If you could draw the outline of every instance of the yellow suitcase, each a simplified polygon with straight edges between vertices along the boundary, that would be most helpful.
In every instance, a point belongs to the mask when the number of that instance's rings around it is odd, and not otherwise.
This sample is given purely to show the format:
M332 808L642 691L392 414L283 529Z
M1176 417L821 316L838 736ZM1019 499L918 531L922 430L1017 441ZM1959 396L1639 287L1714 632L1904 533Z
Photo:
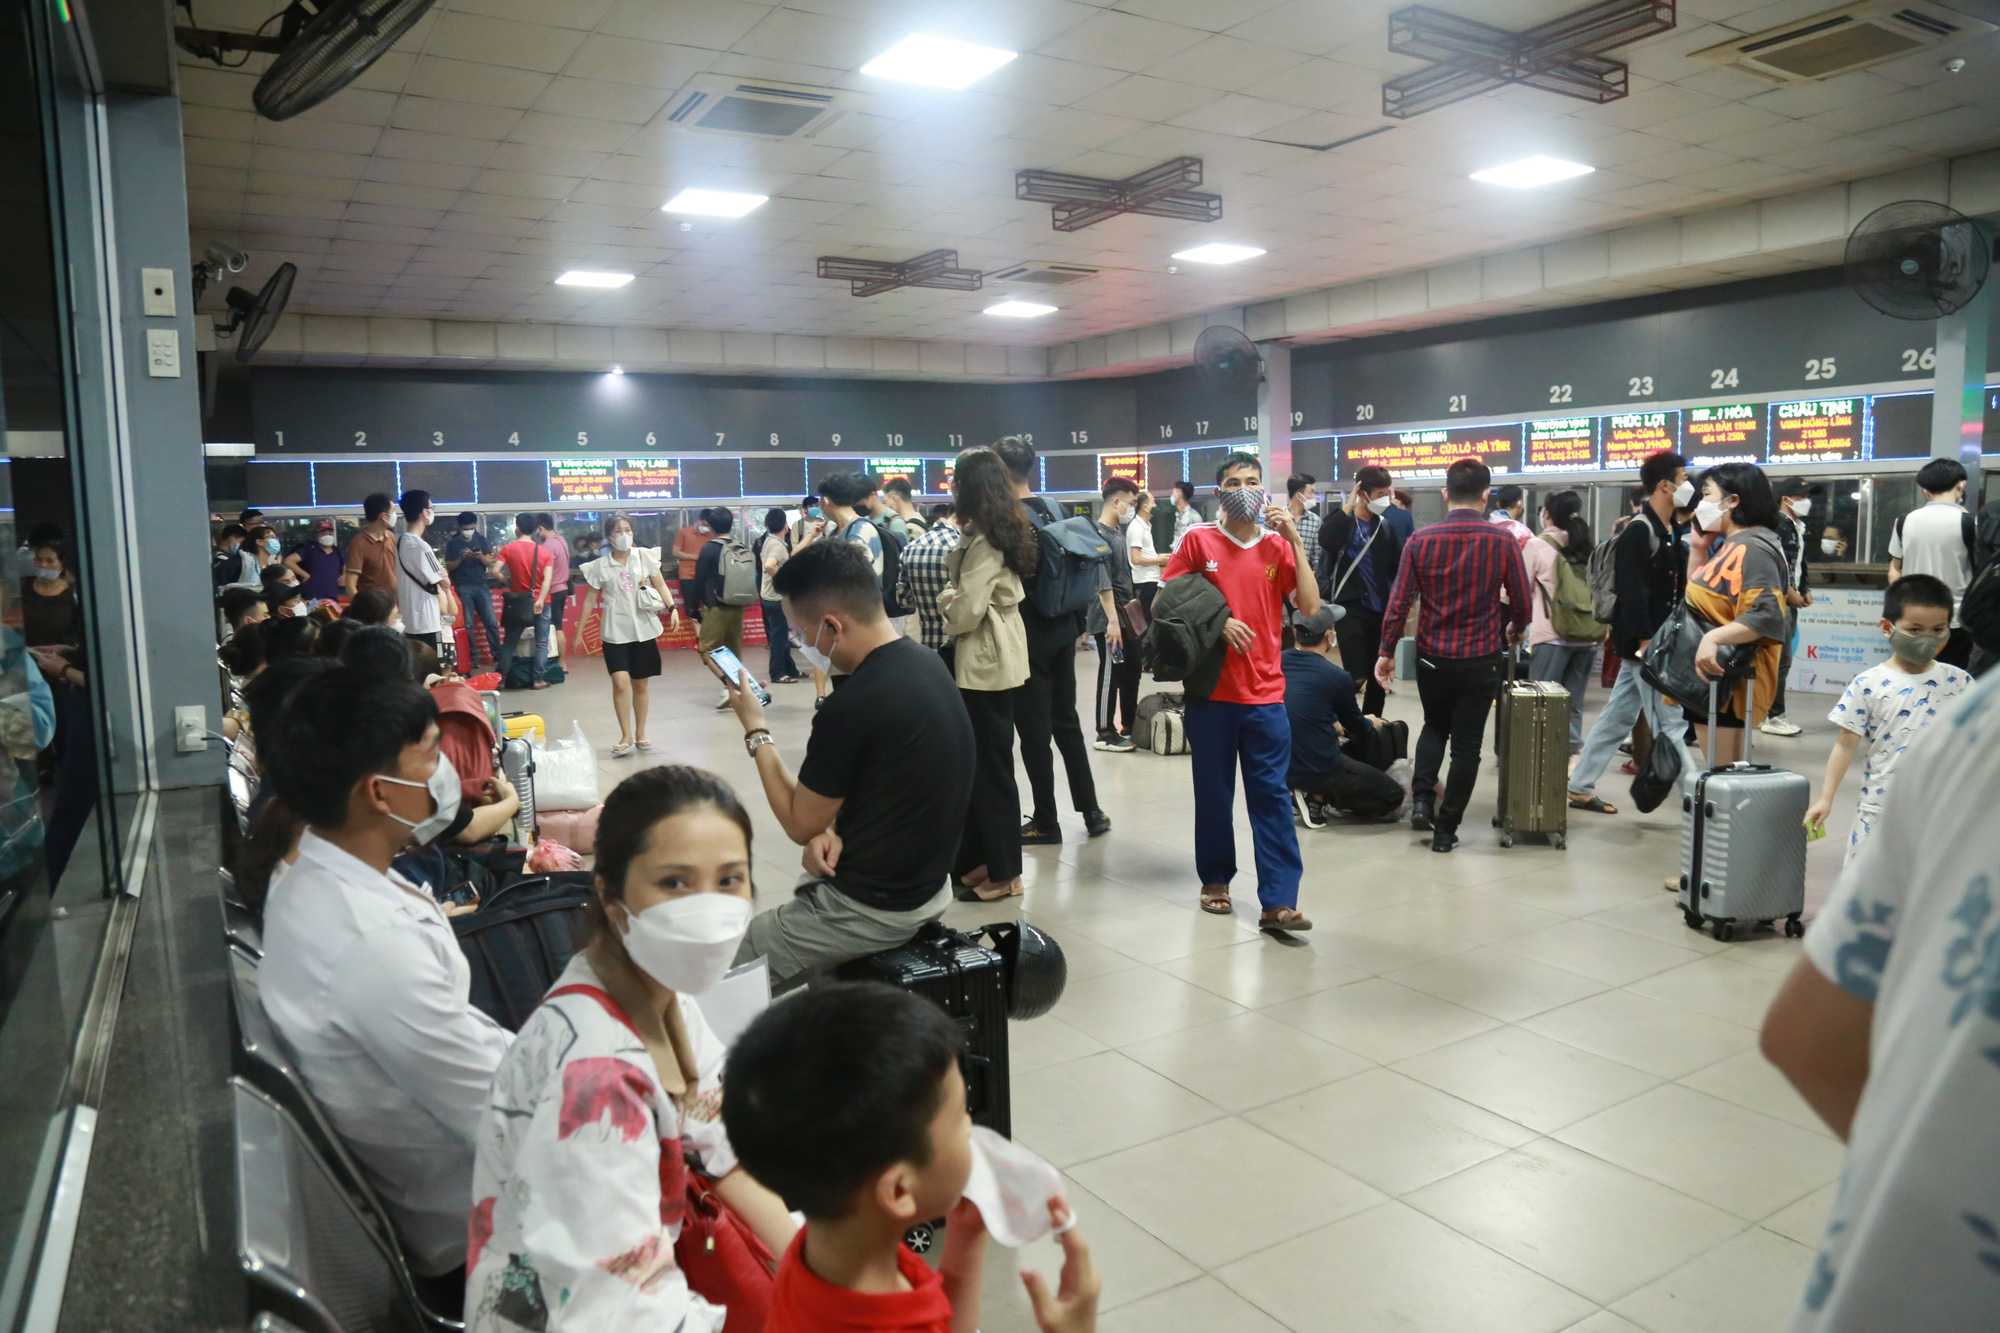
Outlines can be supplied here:
M547 734L543 718L536 714L522 712L505 714L503 718L505 728L504 739L532 736L532 744L546 746Z

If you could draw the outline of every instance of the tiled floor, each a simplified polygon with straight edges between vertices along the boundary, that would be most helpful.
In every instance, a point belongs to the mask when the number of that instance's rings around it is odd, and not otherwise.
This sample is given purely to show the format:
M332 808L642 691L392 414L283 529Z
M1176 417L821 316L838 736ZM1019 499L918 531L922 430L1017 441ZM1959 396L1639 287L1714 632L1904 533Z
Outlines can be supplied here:
M1404 824L1300 830L1306 868L1301 904L1318 929L1283 941L1255 933L1253 884L1241 879L1233 920L1199 913L1191 860L1188 757L1092 754L1110 835L1030 851L1022 912L1061 940L1071 966L1067 995L1050 1016L1012 1027L1013 1109L1017 1137L1059 1165L1104 1277L1106 1333L1319 1331L1765 1333L1785 1326L1832 1200L1842 1149L1756 1051L1756 1025L1799 945L1769 936L1726 945L1687 931L1662 883L1678 859L1678 809L1573 818L1568 850L1499 846L1479 823L1494 800L1490 759L1459 852L1433 855ZM758 799L736 727L689 656L675 653L655 690L652 758L708 765L740 786L756 820L759 899L775 904L797 876L798 858ZM573 659L573 682L508 704L539 709L559 736L578 718L605 754L616 730L597 659ZM1791 711L1807 735L1759 742L1760 757L1818 778L1832 735L1821 696L1798 696ZM1010 1253L997 1251L989 1267L986 1333L1032 1330ZM780 686L770 720L788 759L798 761L811 716L810 686ZM1809 911L1838 872L1847 806L1810 856ZM1014 907L964 904L949 919L962 926L1014 914ZM1021 1258L1052 1276L1057 1253L1044 1242ZM602 759L607 787L641 761ZM1417 721L1408 686L1388 713ZM1629 806L1615 770L1601 790Z

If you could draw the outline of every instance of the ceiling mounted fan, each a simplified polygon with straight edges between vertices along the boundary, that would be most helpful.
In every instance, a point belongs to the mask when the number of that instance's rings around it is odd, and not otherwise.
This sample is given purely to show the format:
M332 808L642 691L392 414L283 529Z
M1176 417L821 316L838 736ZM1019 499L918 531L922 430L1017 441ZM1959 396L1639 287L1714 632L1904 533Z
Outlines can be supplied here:
M228 67L231 52L275 54L251 96L259 115L281 122L322 103L348 85L385 53L433 6L436 0L294 0L253 34L194 27L192 0L179 0L190 22L174 30L178 46L196 56Z

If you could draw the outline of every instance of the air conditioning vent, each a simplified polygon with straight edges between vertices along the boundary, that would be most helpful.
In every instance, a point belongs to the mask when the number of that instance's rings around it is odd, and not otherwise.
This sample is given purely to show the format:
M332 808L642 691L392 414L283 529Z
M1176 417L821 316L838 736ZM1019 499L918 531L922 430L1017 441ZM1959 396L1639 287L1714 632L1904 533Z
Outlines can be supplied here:
M988 282L1007 283L1048 288L1066 285L1096 276L1100 270L1090 266L1044 262L1027 262L985 275Z
M867 94L761 80L753 82L723 76L703 75L691 81L675 97L666 111L666 122L684 130L776 140L812 138L868 100Z
M1778 82L1821 81L1890 60L1960 37L1994 31L1994 25L1934 5L1898 0L1876 0L1845 6L1693 53L1694 58L1743 69Z

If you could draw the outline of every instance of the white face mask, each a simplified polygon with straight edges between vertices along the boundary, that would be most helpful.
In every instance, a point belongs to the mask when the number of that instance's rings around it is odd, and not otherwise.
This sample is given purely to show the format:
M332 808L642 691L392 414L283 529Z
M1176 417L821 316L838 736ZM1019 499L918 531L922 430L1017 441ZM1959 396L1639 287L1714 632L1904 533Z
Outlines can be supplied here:
M1716 501L1704 499L1695 507L1694 518L1704 532L1713 533L1719 532L1723 517L1726 512L1723 505Z
M748 899L726 893L696 893L664 901L637 913L627 913L628 927L622 939L634 964L658 983L679 994L700 995L712 989L728 971L753 912Z
M1675 508L1684 510L1688 508L1693 499L1695 493L1693 483L1684 479L1677 484L1673 497L1673 504Z
M1812 504L1810 498L1799 498L1792 501L1791 512L1793 517L1797 519L1804 519L1810 515Z
M615 552L623 553L629 550L633 544L633 537L628 533L615 533L609 538L611 547Z
M1001 1245L1017 1249L1049 1235L1054 1230L1067 1230L1074 1225L1074 1213L1060 1229L1051 1224L1049 1200L1063 1194L1061 1178L1053 1165L987 1127L975 1125L971 1130L971 1168L963 1193L979 1209L986 1231Z
M1393 495L1385 494L1373 498L1367 501L1367 507L1371 514L1380 517L1393 503Z
M412 842L427 845L444 832L457 816L461 799L460 778L449 757L440 750L437 765L429 779L422 783L386 775L375 775L382 780L400 785L427 789L436 805L433 813L425 819L413 822L391 812L389 817L411 828Z
M835 674L835 669L829 656L816 646L824 625L816 629L812 642L807 642L800 638L793 639L793 645L816 671L825 675Z
M1830 556L1835 556L1839 554L1842 543L1836 539L1827 539L1823 538L1820 543L1823 554Z
M335 544L335 536L330 533L323 533L318 536L318 544L325 548L332 548Z

